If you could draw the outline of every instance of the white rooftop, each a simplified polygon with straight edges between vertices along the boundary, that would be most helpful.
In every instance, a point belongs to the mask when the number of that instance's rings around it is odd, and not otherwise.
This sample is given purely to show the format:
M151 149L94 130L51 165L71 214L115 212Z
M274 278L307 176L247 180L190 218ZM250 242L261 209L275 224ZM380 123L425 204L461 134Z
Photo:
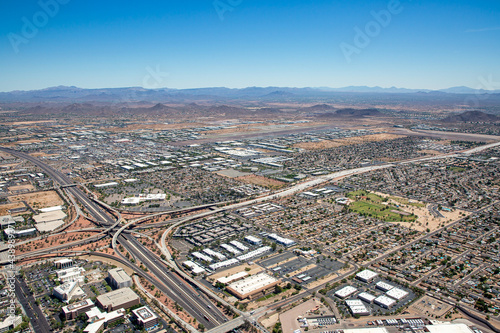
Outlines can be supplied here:
M386 295L397 300L400 300L406 297L409 293L404 290L397 288L393 288L387 292L386 291Z
M461 323L459 324L447 323L449 324L428 325L426 326L427 330L431 333L472 333L473 331L466 325Z
M396 303L396 300L393 299L387 296L383 295L382 295L378 297L374 300L375 302L376 303L381 304L387 307L390 307Z
M367 269L362 271L355 275L359 279L366 280L370 280L378 276L378 273L374 272L370 270Z
M356 292L358 290L354 287L350 286L347 286L341 289L336 292L335 291L335 295L341 298L344 298L349 296Z
M230 284L229 287L238 292L239 294L244 295L248 294L254 291L262 288L270 284L274 283L278 281L277 279L265 273L260 273L247 278Z
M376 287L384 291L388 291L392 289L393 288L395 287L385 282L381 281L379 281L376 285Z

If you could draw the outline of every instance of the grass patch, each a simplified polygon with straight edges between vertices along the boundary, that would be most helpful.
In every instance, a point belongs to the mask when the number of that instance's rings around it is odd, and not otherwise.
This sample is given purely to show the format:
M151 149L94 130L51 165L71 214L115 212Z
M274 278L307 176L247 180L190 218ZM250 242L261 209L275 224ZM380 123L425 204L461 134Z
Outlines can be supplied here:
M373 217L386 222L413 222L418 219L414 214L406 215L403 214L408 214L397 207L387 204L381 204L388 201L387 199L366 191L356 191L347 194L348 197L356 201L349 205L349 210L363 216Z
M460 167L450 166L452 167L448 167L449 170L456 173L463 172L467 169Z

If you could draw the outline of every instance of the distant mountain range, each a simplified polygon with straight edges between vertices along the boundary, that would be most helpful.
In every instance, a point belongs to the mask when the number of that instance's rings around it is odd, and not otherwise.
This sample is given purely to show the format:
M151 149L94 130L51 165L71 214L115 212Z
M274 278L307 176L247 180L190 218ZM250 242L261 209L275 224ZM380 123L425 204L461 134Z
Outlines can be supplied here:
M221 87L186 89L171 89L167 88L157 89L147 89L139 87L119 88L85 89L72 86L59 86L38 90L22 91L0 92L0 102L96 102L129 103L133 101L138 102L142 101L149 102L199 100L207 100L214 101L232 99L257 100L295 100L303 98L328 98L334 96L350 96L354 93L372 95L400 95L405 94L410 95L439 96L443 99L449 99L452 95L481 94L500 95L500 90L478 90L466 87L456 87L440 90L410 89L392 87L388 88L359 86L353 86L341 88L329 88L325 87L311 88L265 87L252 87L237 89Z
M443 119L442 122L446 123L467 122L480 122L478 123L495 122L500 121L500 117L495 115L486 113L479 111L468 111L463 113L455 115L451 115Z

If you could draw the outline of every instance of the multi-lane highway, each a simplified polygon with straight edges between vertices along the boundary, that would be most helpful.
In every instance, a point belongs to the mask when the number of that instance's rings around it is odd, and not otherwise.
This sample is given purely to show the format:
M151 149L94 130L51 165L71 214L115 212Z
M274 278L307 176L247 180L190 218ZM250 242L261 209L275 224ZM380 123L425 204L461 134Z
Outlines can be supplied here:
M185 309L189 314L195 318L207 328L213 328L227 320L225 316L216 308L209 301L203 294L197 292L185 283L174 273L169 272L165 266L145 247L132 236L125 236L121 234L118 241L130 252L142 262L153 274L158 280L151 279L150 281L159 289ZM85 193L77 187L68 185L74 184L69 178L36 158L24 153L9 149L0 147L1 150L22 159L28 160L39 167L49 176L61 186L66 186L65 190L76 198L90 213L100 224L108 226L108 231L114 230L118 223L114 218L109 215L96 203L87 197ZM65 249L74 244L66 244L59 247L43 250L40 253ZM38 324L34 317L33 325Z
M199 319L198 321L208 328L213 328L226 321L226 317L201 293L189 285L174 272L170 271L168 267L163 264L160 258L148 251L144 251L143 246L138 240L131 236L123 234L119 236L119 242L150 271L157 278L165 285L163 286L158 284L157 287L171 299L176 302L189 313Z

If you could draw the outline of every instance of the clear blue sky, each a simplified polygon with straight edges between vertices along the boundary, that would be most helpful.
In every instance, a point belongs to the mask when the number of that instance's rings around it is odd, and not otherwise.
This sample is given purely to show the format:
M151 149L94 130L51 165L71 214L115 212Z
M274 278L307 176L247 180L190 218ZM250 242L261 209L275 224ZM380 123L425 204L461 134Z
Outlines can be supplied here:
M485 89L478 78L492 76L494 82L500 82L500 0L400 0L399 12L391 15L390 23L373 32L369 45L360 45L348 63L340 46L348 44L355 47L355 26L363 30L374 19L370 12L386 10L392 0L311 0L307 1L285 0L216 0L233 8L224 12L222 21L213 0L168 0L122 1L64 0L52 17L44 14L38 1L20 0L0 2L0 91L37 89L60 85L71 85L86 88L139 86L181 88L224 86L229 87L264 86L317 87L340 87L354 85L437 89L463 85ZM37 33L22 31L27 21L31 24L37 20L39 27ZM156 81L148 72L157 68L163 73ZM58 0L40 0L47 3ZM500 89L498 85L489 88Z

